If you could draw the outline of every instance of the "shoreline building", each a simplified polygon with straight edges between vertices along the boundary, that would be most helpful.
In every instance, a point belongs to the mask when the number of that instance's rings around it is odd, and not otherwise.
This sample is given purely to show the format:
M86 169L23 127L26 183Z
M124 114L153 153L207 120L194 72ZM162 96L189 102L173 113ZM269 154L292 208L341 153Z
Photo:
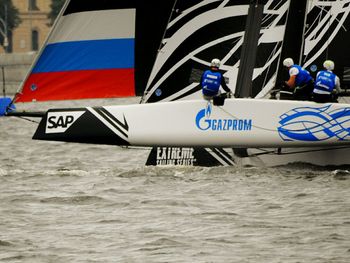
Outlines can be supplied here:
M48 14L52 11L50 7L52 0L12 0L13 5L18 9L21 22L14 30L9 38L7 50L10 53L6 53L2 45L0 45L0 77L2 80L2 88L4 95L14 95L20 86L38 52L45 41L50 30L50 19L48 19Z
M37 52L41 46L44 42L50 29L50 20L48 19L48 15L51 9L50 7L52 0L12 0L13 5L18 9L20 17L22 21L17 28L15 28L10 38L8 50L12 53L16 53ZM0 53L5 53L3 48L1 45Z

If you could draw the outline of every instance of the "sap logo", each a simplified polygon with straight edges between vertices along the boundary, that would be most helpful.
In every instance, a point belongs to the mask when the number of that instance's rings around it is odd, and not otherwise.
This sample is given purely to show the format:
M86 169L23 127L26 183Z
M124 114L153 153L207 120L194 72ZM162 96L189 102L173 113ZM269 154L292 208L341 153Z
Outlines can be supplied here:
M208 130L215 131L248 131L252 130L252 119L244 119L226 118L228 119L218 118L219 119L210 118L210 116L212 112L211 104L208 104L208 107L199 111L196 116L196 124L197 128L204 131Z
M72 124L86 111L72 111L68 112L48 112L46 126L46 133L61 133L65 132L68 128L72 126Z

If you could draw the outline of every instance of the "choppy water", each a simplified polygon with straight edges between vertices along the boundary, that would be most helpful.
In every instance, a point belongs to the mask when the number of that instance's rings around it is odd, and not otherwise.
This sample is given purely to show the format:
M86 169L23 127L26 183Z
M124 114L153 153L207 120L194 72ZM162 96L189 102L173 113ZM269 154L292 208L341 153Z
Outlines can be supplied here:
M290 166L275 168L257 168L231 167L221 168L177 167L147 167L143 165L148 152L144 149L128 149L116 147L36 141L30 140L37 124L15 118L0 118L0 262L240 262L325 262L350 262L350 175L347 170L329 170L308 166Z

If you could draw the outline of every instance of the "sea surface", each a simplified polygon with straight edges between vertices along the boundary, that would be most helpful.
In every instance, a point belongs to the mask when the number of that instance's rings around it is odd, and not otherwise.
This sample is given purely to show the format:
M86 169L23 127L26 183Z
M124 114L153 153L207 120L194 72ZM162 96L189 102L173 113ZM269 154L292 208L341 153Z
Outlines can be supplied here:
M249 167L149 167L144 165L149 150L145 148L130 148L57 142L35 141L31 138L38 124L24 119L8 117L0 119L0 262L59 262L216 262L317 263L350 263L350 172L346 169L329 169L305 165L291 165L273 168ZM52 103L44 104L36 103L16 107L32 110L44 109L56 106ZM108 105L105 101L83 101L87 105ZM61 106L77 106L78 102L68 105L61 102ZM117 103L129 103L129 100L121 100Z

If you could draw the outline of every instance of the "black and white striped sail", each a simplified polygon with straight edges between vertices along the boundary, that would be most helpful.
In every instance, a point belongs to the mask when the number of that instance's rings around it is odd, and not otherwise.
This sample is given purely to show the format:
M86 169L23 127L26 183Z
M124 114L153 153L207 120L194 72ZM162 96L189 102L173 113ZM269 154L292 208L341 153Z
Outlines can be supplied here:
M334 61L336 65L334 72L340 77L343 87L348 86L343 76L349 66L350 56L347 52L342 52L350 43L349 28L350 30L350 0L335 0L292 0L290 7L296 9L288 11L292 14L284 40L282 57L292 57L294 61L309 70L309 71L314 78L317 72L322 69L322 64L326 59L330 59ZM300 14L305 7L305 17L301 16L295 19L292 18L298 16L294 13ZM280 67L279 75L282 75L282 68Z
M247 19L249 10L254 4L249 5L252 1L217 0L191 1L182 0L177 2L172 14L161 48L149 79L146 91L143 98L144 102L168 101L186 98L199 98L200 92L199 80L201 74L208 66L212 58L217 57L222 61L221 69L225 72L224 75L229 82L228 84L232 91L236 90L237 78L241 62L241 53L247 26ZM275 0L273 1L258 1L259 5L263 5L263 12L257 47L258 53L252 78L254 82L254 96L260 90L273 88L284 34L289 4L289 0Z
M350 38L349 34L350 26L350 0L338 1L325 1L315 0L308 2L308 11L304 39L303 58L301 64L312 72L314 72L321 69L323 61L327 59L333 60L336 64L334 72L341 78L342 84L343 87L348 84L344 82L343 74L350 65L350 53L345 51L350 44Z
M177 1L173 12L144 94L143 102L169 101L186 98L198 98L200 94L199 78L203 70L207 68L212 58L217 57L223 61L222 69L232 91L236 90L237 80L241 62L241 52L247 25L247 19L250 1L185 1ZM324 60L331 57L337 62L336 73L341 76L345 67L343 61L349 61L349 57L341 55L337 48L346 48L348 42L346 37L349 9L349 1L287 0L257 1L264 5L259 38L257 45L257 54L254 67L254 72L251 78L252 82L250 96L260 98L265 96L276 85L277 69L282 57L292 56L296 62L310 69L312 73L320 69ZM288 15L290 25L287 32L285 32ZM287 46L282 54L282 45ZM244 89L248 87L238 87Z

